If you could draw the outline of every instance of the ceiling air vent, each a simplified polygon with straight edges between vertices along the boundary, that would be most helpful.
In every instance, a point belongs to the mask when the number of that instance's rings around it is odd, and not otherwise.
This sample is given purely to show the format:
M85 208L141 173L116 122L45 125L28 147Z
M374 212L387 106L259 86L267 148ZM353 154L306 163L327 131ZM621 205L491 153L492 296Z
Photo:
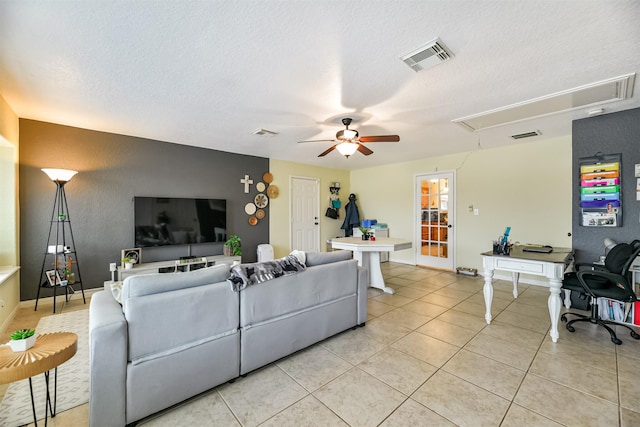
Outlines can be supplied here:
M631 98L635 79L635 73L621 76L585 85L492 110L452 120L452 122L456 123L471 131L475 131L518 122L586 108L595 108L608 103L620 101Z
M416 72L429 68L450 59L454 56L450 51L438 37L422 46L400 57L400 59Z
M512 135L511 136L512 139L517 140L521 139L528 138L541 135L541 133L538 129L534 131L526 132L518 134Z

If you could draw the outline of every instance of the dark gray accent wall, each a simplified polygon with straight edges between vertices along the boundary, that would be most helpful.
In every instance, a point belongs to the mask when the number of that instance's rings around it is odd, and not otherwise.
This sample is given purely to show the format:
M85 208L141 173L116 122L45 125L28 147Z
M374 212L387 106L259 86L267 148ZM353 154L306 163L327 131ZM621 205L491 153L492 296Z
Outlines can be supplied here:
M640 239L640 201L636 201L636 191L635 164L640 163L640 109L634 109L590 118L574 121L572 134L573 196L572 242L576 253L576 261L581 262L590 262L597 259L604 254L604 239L608 237L618 242L629 242L635 239ZM622 154L622 174L621 178L622 192L623 227L580 227L579 158L594 156L598 152L605 154Z
M256 262L256 245L269 242L269 213L255 226L249 225L244 206L256 196L255 185L247 195L240 181L246 173L257 183L269 167L269 159L77 128L30 120L20 119L20 212L21 300L35 299L46 245L47 235L55 194L55 184L39 169L48 167L78 170L78 174L65 186L78 258L85 289L101 287L105 280L110 280L109 263L120 262L121 249L134 247L133 196L213 198L227 199L227 233L240 235L243 245L243 262ZM222 254L222 243L213 243L142 249L143 262L176 259L180 256L191 255L199 256ZM51 290L42 290L41 297L52 296Z

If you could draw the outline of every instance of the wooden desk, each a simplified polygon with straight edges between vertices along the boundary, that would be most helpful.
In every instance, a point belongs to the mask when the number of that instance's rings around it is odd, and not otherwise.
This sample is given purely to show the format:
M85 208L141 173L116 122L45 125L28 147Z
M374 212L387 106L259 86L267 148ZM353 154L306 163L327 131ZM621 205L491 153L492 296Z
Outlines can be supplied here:
M0 383L8 383L29 378L29 382L34 420L36 427L37 422L31 377L41 373L45 374L46 389L45 418L45 427L47 423L48 416L47 407L52 418L55 416L56 399L57 395L57 367L75 355L77 350L77 337L76 333L60 332L38 335L34 346L23 352L13 352L9 346L0 346ZM55 369L53 406L52 407L49 389L49 373L50 369Z
M495 254L491 251L482 253L483 260L485 285L483 289L486 308L485 318L488 324L492 321L491 308L493 293L492 279L495 270L502 270L512 272L512 278L514 285L514 299L518 296L517 286L519 274L523 273L546 277L549 282L550 294L548 300L548 305L551 322L550 334L553 342L557 342L559 335L557 326L560 314L561 301L560 297L563 274L567 265L573 258L573 250L569 248L554 248L552 252L548 254L522 251L523 246L514 246L508 256Z
M380 262L380 252L393 252L397 250L409 249L413 246L410 241L394 238L378 238L374 241L367 240L363 240L359 237L332 238L331 244L334 249L341 249L353 251L354 259L358 260L358 265L368 270L369 274L369 286L380 289L387 293L392 294L395 292L392 288L385 286L384 279L381 271Z

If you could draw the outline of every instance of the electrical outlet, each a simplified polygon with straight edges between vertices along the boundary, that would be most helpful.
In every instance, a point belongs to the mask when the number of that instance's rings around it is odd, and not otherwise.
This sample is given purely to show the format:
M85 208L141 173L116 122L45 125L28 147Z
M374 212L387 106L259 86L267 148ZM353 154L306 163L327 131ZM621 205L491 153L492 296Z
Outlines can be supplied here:
M473 211L474 215L477 215L475 216L479 215L479 209L477 208L476 207Z

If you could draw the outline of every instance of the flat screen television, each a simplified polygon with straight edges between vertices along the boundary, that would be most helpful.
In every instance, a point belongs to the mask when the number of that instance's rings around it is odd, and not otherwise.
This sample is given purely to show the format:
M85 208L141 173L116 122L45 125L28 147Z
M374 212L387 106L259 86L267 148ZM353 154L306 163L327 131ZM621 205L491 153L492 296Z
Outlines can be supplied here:
M183 245L226 241L226 199L208 199L153 197L134 197L134 208L135 242L136 247L153 247L171 245Z

